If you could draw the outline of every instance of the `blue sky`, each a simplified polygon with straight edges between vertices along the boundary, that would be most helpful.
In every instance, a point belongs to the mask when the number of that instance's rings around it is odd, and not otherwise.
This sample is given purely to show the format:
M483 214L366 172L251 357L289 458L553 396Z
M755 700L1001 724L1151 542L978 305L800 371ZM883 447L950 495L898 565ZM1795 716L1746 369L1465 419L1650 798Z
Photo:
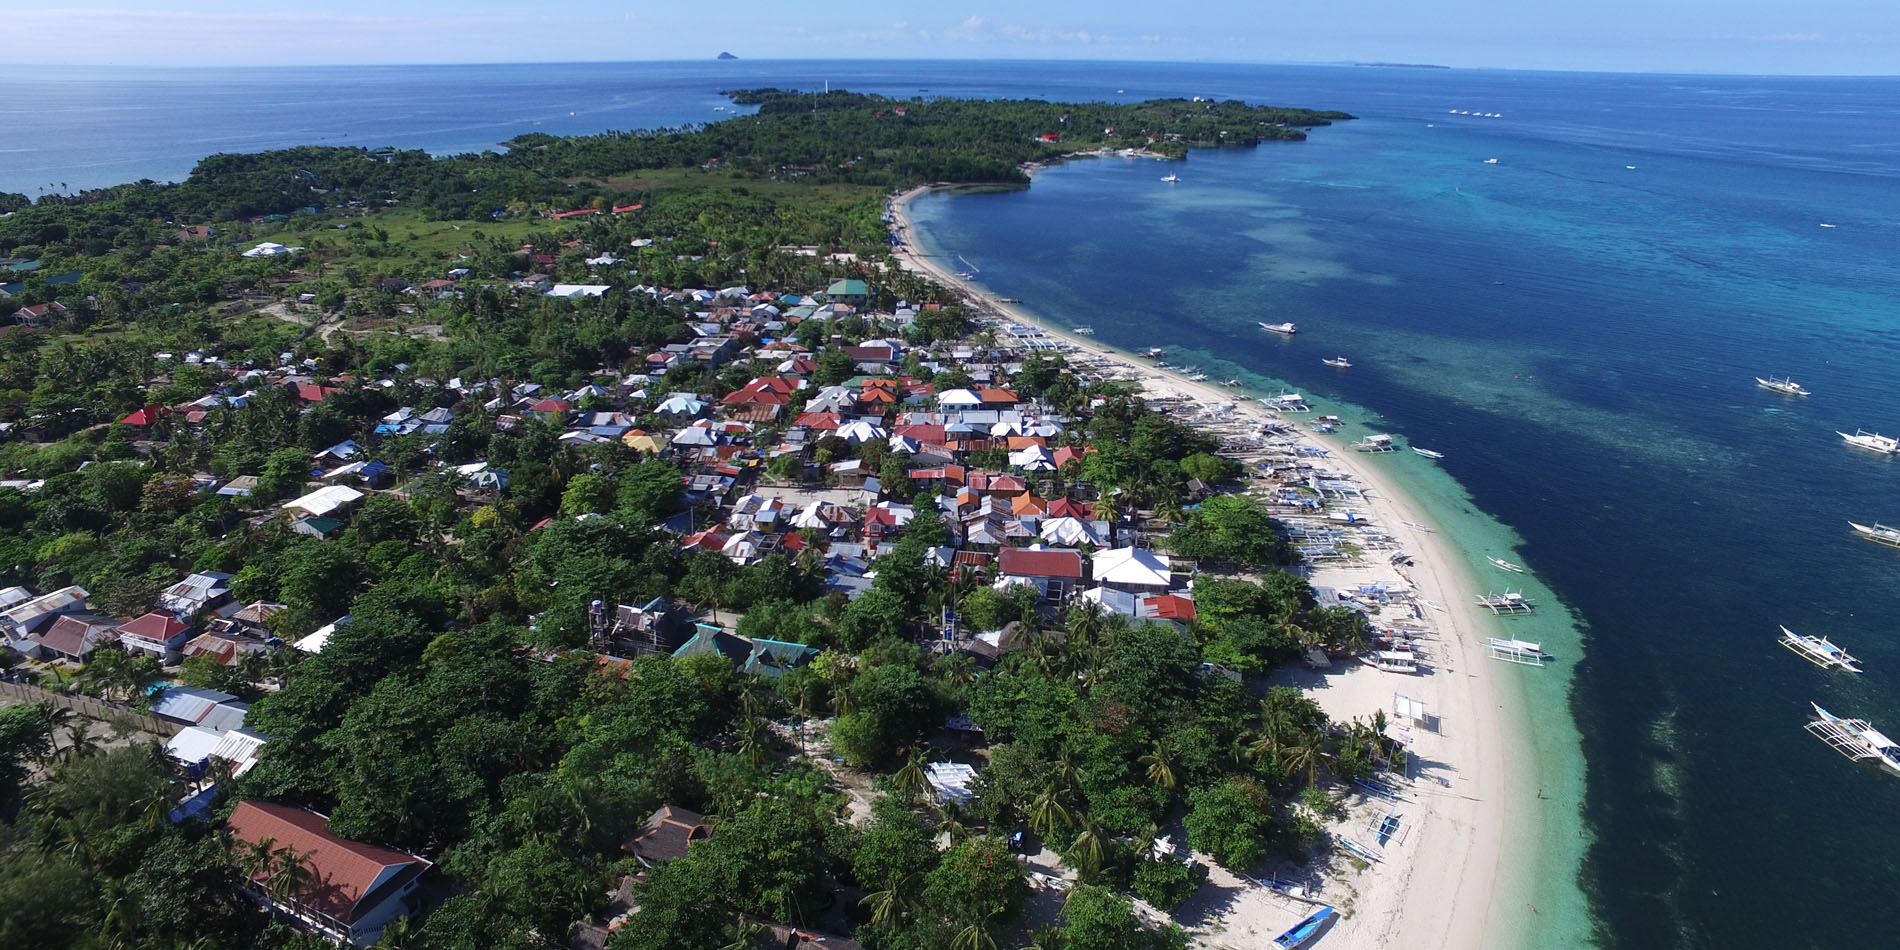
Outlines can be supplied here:
M1299 4L1236 0L892 3L873 0L722 0L712 3L587 0L326 0L296 3L270 0L106 0L96 5L53 0L22 10L23 0L0 0L11 62L142 65L256 65L705 59L725 50L749 59L996 58L1300 62L1359 60L1426 62L1457 66L1635 71L1900 75L1900 0L1326 0Z

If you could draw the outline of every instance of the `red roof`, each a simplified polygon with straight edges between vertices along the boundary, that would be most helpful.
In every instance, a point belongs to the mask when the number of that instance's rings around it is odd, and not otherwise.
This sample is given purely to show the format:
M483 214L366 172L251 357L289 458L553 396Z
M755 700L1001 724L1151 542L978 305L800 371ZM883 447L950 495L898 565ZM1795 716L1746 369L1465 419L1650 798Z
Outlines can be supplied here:
M1020 400L1016 394L1008 390L996 388L986 388L978 390L979 398L985 403L1015 403Z
M1176 595L1170 594L1147 598L1142 602L1141 617L1151 617L1156 619L1181 620L1193 620L1197 616L1195 603L1190 599Z
M305 905L350 925L431 866L431 862L405 853L344 839L329 831L327 818L319 813L290 806L247 801L238 804L227 823L237 841L252 844L269 840L274 849L292 849L301 857L310 878L298 898Z
M555 213L552 217L558 220L579 216L599 213L598 209L580 209L571 211Z
M297 387L297 394L300 399L306 402L319 402L340 390L335 387L326 387L311 383L299 383Z
M723 402L729 405L749 404L772 405L783 405L790 402L794 387L790 381L774 377L762 377L755 379L724 397Z
M160 611L152 611L120 626L121 633L138 635L157 641L166 641L190 628L188 624L169 613Z
M530 412L563 413L573 409L573 404L563 400L549 398L541 400L529 407Z
M643 208L643 204L638 203L627 205L615 206L610 210L616 214L640 210Z
M138 426L146 426L154 424L163 416L171 413L170 409L155 404L146 406L120 419L119 424Z
M1010 548L1002 551L1000 557L1000 569L1003 574L1009 575L1080 580L1082 576L1082 559L1079 553L1074 551L1038 551Z
M1048 513L1050 517L1072 517L1084 520L1094 520L1093 504L1074 501L1070 499L1064 498L1053 501L1049 506Z

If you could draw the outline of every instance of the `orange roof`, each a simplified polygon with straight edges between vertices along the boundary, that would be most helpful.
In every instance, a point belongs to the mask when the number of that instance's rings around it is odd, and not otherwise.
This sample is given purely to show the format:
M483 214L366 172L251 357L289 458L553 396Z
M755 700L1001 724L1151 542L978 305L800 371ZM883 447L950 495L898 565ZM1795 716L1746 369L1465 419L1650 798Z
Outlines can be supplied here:
M310 878L299 896L300 902L344 923L352 923L382 901L369 898L390 896L432 864L409 854L341 838L330 831L327 818L319 813L290 806L247 801L239 803L227 822L236 840L247 843L272 842L274 848L294 850L302 859Z
M1019 401L1018 395L1008 390L996 388L985 388L978 390L978 394L983 403L1003 402L1014 403Z
M1043 499L1028 493L1013 497L1011 501L1011 512L1016 515L1032 514L1042 514L1047 512L1048 504Z
M1034 447L1046 447L1046 439L1039 436L1010 436L1007 440L1008 448L1013 451Z

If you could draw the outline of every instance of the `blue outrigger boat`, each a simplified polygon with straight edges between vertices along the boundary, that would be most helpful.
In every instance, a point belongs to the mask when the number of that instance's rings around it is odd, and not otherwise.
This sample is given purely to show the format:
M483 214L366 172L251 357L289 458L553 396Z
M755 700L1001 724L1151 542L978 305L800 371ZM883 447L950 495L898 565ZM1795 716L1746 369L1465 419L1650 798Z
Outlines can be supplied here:
M1334 914L1334 909L1329 906L1323 907L1277 937L1273 942L1273 946L1279 948L1293 948L1301 946L1311 939Z

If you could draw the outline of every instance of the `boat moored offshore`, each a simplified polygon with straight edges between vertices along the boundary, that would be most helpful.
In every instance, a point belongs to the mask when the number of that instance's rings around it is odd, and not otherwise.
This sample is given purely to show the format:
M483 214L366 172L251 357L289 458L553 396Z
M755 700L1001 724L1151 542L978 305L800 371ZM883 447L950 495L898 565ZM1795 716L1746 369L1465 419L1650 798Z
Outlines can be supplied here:
M1802 396L1810 395L1810 392L1787 377L1777 378L1772 376L1766 379L1756 377L1756 381L1761 388L1787 395Z
M1494 557L1488 557L1487 559L1498 568L1515 573L1524 573L1525 569L1523 567L1502 559Z
M1900 772L1900 745L1876 729L1867 720L1849 719L1835 716L1816 704L1810 703L1818 717L1804 728L1850 759L1859 760L1874 760L1894 771Z
M1900 440L1875 433L1868 433L1857 428L1856 433L1850 435L1844 432L1837 432L1849 445L1889 455L1900 453Z
M1443 453L1414 446L1413 451L1417 454L1428 459L1439 460L1445 458Z
M1396 448L1391 436L1387 434L1376 434L1367 436L1359 441L1352 443L1351 447L1360 452L1394 452Z
M1326 358L1321 361L1326 365L1338 368L1351 368L1352 364L1344 356L1332 358Z
M1798 635L1781 625L1782 645L1818 666L1825 668L1834 668L1856 673L1863 672L1857 665L1858 660L1824 637Z
M1257 322L1260 328L1267 331L1288 335L1293 335L1298 332L1295 324L1291 322L1287 322L1275 324L1271 324L1264 322Z
M1883 525L1878 522L1871 526L1864 525L1849 521L1850 527L1867 540L1893 547L1900 548L1900 529Z

